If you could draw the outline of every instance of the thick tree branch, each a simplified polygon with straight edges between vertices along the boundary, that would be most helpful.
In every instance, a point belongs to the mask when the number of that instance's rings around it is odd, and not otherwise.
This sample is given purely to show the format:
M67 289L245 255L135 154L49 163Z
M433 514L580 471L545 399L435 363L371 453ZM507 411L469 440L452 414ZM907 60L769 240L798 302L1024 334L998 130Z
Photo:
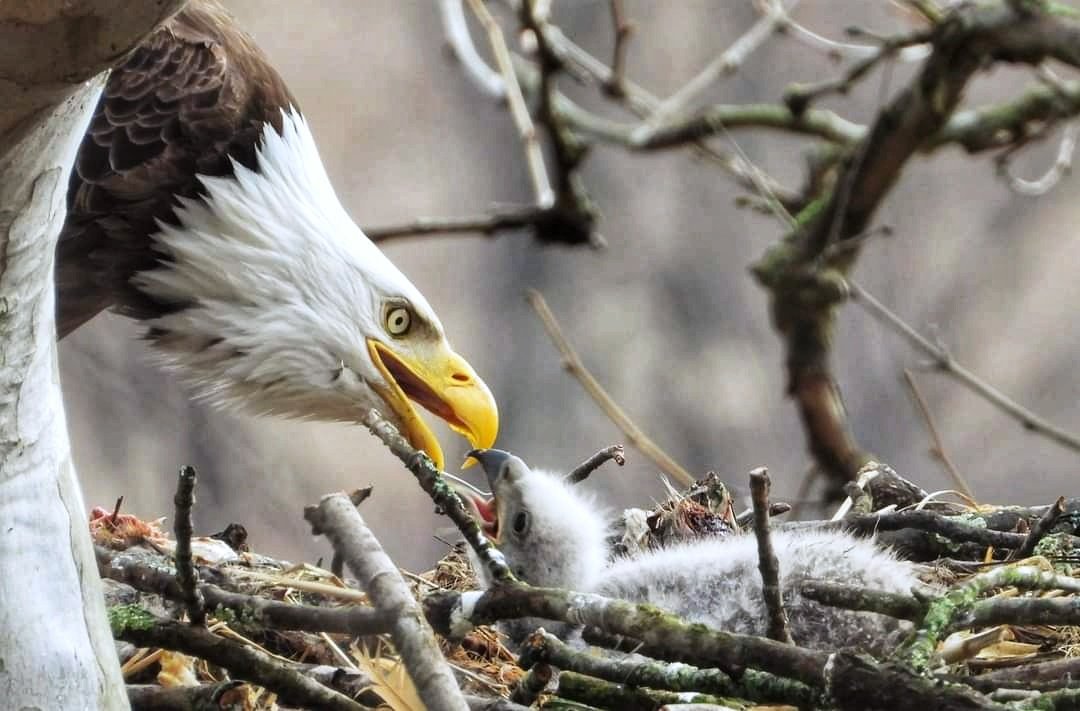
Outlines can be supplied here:
M465 701L419 606L397 568L383 550L351 501L341 493L324 498L319 504L305 509L305 518L311 523L314 533L324 535L328 538L357 578L360 586L368 595L379 613L392 621L390 636L399 655L421 698L429 709L467 709Z
M698 692L718 696L731 696L756 701L784 702L802 707L811 705L815 699L815 693L804 684L750 669L743 672L737 681L719 669L703 669L683 664L668 664L636 658L621 659L578 651L544 630L539 630L526 641L519 660L521 666L528 669L546 662L558 668L632 686L641 686L678 692Z
M242 620L276 630L298 630L316 633L323 632L363 636L387 633L391 627L391 620L371 607L352 605L332 607L292 604L227 590L215 584L202 583L197 587L210 613L215 614L222 610L229 610ZM99 570L102 577L124 583L142 592L157 594L171 600L182 601L183 593L175 577L165 566L165 560L151 554L149 560L132 552L114 552L98 546L96 552Z
M109 615L115 637L141 647L160 647L198 657L229 671L232 676L249 681L272 691L287 703L336 711L362 711L364 707L340 693L326 687L295 669L261 651L214 634L206 629L155 616L137 606L123 606L110 609Z

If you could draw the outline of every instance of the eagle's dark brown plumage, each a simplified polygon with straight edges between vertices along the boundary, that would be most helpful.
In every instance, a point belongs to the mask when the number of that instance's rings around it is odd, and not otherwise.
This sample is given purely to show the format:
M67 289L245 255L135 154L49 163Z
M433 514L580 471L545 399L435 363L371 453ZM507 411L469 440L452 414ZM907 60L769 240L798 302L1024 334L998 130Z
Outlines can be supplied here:
M257 140L266 121L280 130L283 109L297 104L282 80L250 37L240 30L221 6L211 0L192 0L185 9L157 31L112 72L78 152L68 195L68 216L57 247L57 334L60 339L108 307L138 319L153 318L170 308L133 287L129 280L136 272L152 269L163 255L150 247L157 220L175 223L176 196L193 197L202 192L196 174L217 176L233 174L229 155L244 166L254 168Z
M359 422L375 407L441 465L442 447L409 400L422 404L477 446L490 446L498 430L497 408L487 386L450 346L439 319L422 294L356 225L336 195L308 124L282 80L259 49L214 0L191 0L183 11L146 40L110 76L76 157L69 193L69 213L57 246L57 331L61 338L106 308L147 322L147 337L158 357L194 387L195 393L220 407L315 420Z

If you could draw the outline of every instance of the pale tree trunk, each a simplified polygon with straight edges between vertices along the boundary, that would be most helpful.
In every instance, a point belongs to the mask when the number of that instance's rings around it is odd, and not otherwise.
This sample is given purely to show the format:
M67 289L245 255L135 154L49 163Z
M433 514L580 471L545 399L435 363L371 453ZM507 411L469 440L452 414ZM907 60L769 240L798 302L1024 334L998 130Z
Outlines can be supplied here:
M126 695L107 621L87 525L87 515L72 463L59 384L55 338L53 258L56 239L64 219L65 196L72 160L105 78L100 74L182 5L181 0L0 0L0 699L4 709L127 709Z

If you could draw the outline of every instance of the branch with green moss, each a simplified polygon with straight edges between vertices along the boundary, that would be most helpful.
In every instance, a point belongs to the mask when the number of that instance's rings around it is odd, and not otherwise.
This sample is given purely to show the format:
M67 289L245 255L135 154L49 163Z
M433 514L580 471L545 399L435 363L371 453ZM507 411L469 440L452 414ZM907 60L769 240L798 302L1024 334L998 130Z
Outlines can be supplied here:
M728 673L740 674L748 667L769 672L814 686L822 686L827 655L753 636L727 633L699 624L692 624L650 605L632 603L599 595L551 588L537 588L514 582L503 584L482 592L439 591L426 596L423 602L426 616L436 631L451 638L460 638L477 626L502 620L534 617L592 627L610 635L618 635L640 641L642 653L662 659L714 666Z
M848 584L822 580L806 580L799 585L800 594L806 598L828 606L857 611L867 611L905 620L920 620L925 615L927 606L912 596L886 592Z
M719 669L704 669L681 663L668 664L656 661L596 655L574 649L553 635L539 629L524 643L518 664L527 670L546 663L561 669L631 686L659 689L675 692L696 692L715 696L734 697L751 701L781 702L802 707L812 706L818 697L808 685L749 668L736 680Z
M946 628L946 632L964 629L980 629L1004 624L1021 625L1080 626L1080 596L1051 598L1019 597L995 597L974 602L967 611L958 611ZM825 605L851 610L873 612L904 620L921 621L926 615L932 601L895 593L889 593L867 588L829 581L809 580L799 585L802 596Z
M263 687L278 695L283 702L300 706L323 708L332 711L362 711L365 707L343 695L320 684L282 662L261 651L218 636L201 627L190 626L171 619L156 616L136 605L125 605L111 608L108 613L114 638L142 647L169 649L200 658L225 669L233 676Z
M526 670L526 674L522 677L512 691L511 701L527 706L533 705L540 697L555 676L555 671L549 664L542 662L533 663L526 667L519 658L519 666Z
M959 619L973 609L981 596L992 589L1008 586L1015 586L1024 589L1057 589L1080 594L1080 579L1055 574L1032 566L1007 565L973 576L930 603L918 626L917 632L897 652L897 657L918 672L926 672L934 662L934 654L938 644L949 630L955 628Z
M221 617L226 610L242 624L252 624L275 630L298 630L316 633L324 632L362 636L386 633L390 628L390 620L372 608L355 605L328 607L286 603L227 590L211 583L200 583L197 588L204 600L208 613ZM184 595L164 556L142 551L114 552L99 546L95 548L99 573L103 577L127 584L142 592L158 594L170 600L181 601Z
M454 488L448 484L444 475L424 452L415 449L397 429L376 410L372 408L361 422L399 458L416 478L422 489L430 496L441 512L449 518L463 535L467 543L484 563L492 580L497 582L512 581L513 576L504 558L483 533L478 523L467 510Z
M562 671L558 676L558 684L556 692L560 697L604 709L618 709L622 711L656 711L669 704L705 704L730 709L742 709L751 707L749 703L730 699L725 699L705 694L690 692L680 693L650 689L623 683L616 683L569 671Z

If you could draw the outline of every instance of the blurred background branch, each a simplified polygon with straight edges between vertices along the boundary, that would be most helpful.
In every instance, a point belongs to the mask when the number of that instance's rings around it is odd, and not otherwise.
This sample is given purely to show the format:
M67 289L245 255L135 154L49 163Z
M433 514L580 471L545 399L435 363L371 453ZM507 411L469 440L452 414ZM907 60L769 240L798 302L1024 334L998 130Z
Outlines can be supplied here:
M927 423L900 376L930 352L900 346L859 310L836 308L859 294L872 295L918 334L937 322L948 335L950 357L1013 403L1025 403L1018 421L1066 445L1045 448L979 394L941 379L920 379L920 389L948 458L981 497L1049 500L1074 469L1076 337L1062 325L1063 310L1080 298L1072 267L1080 248L1069 232L1076 219L1069 166L1080 102L1070 18L1004 3L875 2L718 4L695 1L677 8L646 0L546 2L442 0L438 6L332 0L301 12L320 42L296 32L300 9L267 14L257 2L232 0L228 4L287 74L315 130L329 171L346 205L437 304L448 330L493 387L504 415L499 445L546 465L569 468L614 435L612 423L565 373L520 295L524 287L542 290L562 322L563 336L617 404L691 477L769 465L776 494L810 516L823 491L834 497L871 452L933 488L963 488L927 457ZM415 530L432 522L430 506L401 482L398 464L348 428L241 419L207 410L153 364L121 320L105 316L60 349L75 447L94 504L124 495L132 510L167 510L170 483L130 471L169 471L177 460L199 465L205 495L195 523L218 531L225 521L243 519L255 540L301 560L315 553L301 526L265 515L309 492L353 487L352 478L397 490L398 508L368 512L393 559L420 568L442 551L439 543L415 544ZM617 507L661 491L653 459L630 456L614 487L605 476L588 480ZM761 288L745 272L751 263L769 298L780 341L763 316ZM811 457L819 475L806 492L792 498ZM252 500L245 485L274 480L266 502ZM552 245L598 245L604 252L552 249ZM824 82L842 93L791 91ZM456 240L465 234L533 239ZM544 206L541 168L555 200ZM794 396L801 418L782 403L785 391ZM520 87L520 101L506 90L511 75ZM496 23L484 29L476 5ZM1030 477L1035 450L1040 476Z

